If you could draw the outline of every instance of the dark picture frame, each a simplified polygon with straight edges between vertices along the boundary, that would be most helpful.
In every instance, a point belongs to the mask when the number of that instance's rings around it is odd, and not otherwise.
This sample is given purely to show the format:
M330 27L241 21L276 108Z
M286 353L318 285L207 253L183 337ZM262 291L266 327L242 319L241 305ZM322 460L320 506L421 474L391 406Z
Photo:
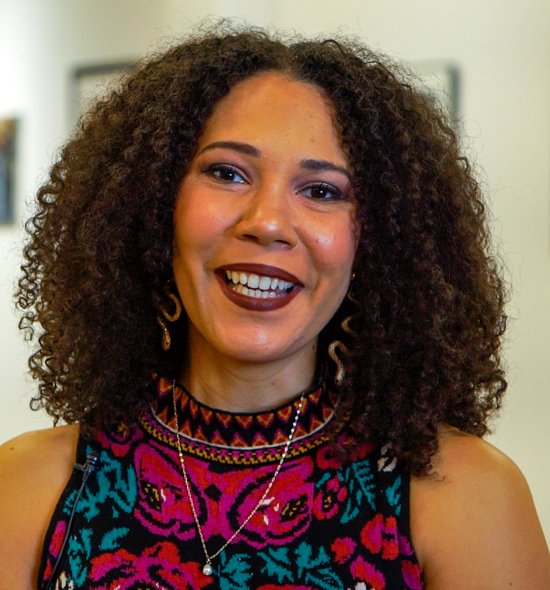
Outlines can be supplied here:
M431 62L418 62L412 65L414 71L420 80L420 89L427 93L438 101L452 122L456 124L458 122L460 114L460 71L458 65L448 62L443 62L437 61Z
M124 62L116 62L108 64L103 64L80 66L76 67L72 73L72 95L71 99L72 107L72 119L71 123L73 123L84 113L90 108L94 101L106 94L115 87L122 77L133 69L135 65L134 62L128 61Z
M14 218L14 203L15 199L14 194L15 187L17 130L19 125L17 118L2 118L0 121L0 224L4 224L11 223Z

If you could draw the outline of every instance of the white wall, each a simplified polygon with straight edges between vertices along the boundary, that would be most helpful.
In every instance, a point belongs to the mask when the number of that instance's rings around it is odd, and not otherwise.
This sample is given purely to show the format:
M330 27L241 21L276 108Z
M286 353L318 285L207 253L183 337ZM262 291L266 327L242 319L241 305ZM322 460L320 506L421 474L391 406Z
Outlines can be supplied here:
M173 35L180 35L205 14L246 15L248 22L293 29L306 33L341 30L357 34L373 46L406 61L450 60L460 66L462 78L461 101L465 132L471 137L464 142L484 171L483 177L492 205L496 237L510 271L514 294L509 310L513 319L507 343L507 360L511 387L493 441L519 464L530 483L546 533L550 539L550 461L548 457L550 404L547 392L550 381L550 311L550 97L550 2L543 0L341 0L336 4L310 0L225 0L196 2L167 0L0 0L0 117L18 115L22 121L19 156L17 221L14 227L0 227L0 373L2 377L2 414L0 418L0 442L26 429L49 425L49 420L26 409L33 386L25 376L26 349L18 334L10 296L19 263L20 228L25 198L30 197L67 132L69 97L69 73L75 66L124 60L139 56Z

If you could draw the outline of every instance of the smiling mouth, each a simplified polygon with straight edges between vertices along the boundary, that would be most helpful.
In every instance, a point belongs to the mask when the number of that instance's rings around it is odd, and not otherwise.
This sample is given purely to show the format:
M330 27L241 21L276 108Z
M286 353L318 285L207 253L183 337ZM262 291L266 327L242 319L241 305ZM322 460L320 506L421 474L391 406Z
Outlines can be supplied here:
M225 279L226 285L234 292L249 297L259 299L274 299L287 296L295 289L296 284L281 278L271 276L232 270L225 270Z

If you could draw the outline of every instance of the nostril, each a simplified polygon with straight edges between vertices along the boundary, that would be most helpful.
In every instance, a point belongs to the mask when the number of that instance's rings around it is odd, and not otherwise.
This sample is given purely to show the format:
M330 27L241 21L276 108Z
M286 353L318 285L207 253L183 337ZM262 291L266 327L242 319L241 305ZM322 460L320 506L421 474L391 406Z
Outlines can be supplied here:
M255 243L259 245L266 246L274 245L279 247L290 248L294 247L295 241L290 239L280 238L274 238L271 236L261 235L257 235L248 233L246 234L242 234L238 236L241 240Z

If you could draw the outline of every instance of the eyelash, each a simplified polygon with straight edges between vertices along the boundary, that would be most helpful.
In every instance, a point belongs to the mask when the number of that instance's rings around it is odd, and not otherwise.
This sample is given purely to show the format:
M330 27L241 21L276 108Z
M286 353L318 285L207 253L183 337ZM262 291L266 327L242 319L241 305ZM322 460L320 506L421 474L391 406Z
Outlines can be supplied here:
M300 191L301 195L302 194L307 191L311 192L312 190L327 192L333 195L328 197L324 196L320 196L314 197L310 195L309 197L315 200L330 201L335 201L342 200L345 198L343 194L339 189L332 185L328 183L324 182L320 182L309 185Z
M344 200L345 197L341 190L330 184L325 182L316 182L308 185L300 190L299 193L313 200L328 201L335 201ZM226 164L212 164L201 171L218 181L227 184L245 184L248 182L244 174L239 171L236 167ZM312 191L321 191L325 194L328 193L332 196L312 196ZM223 175L231 175L231 178L223 177ZM241 180L235 181L238 176Z
M232 166L224 164L215 164L205 168L202 172L223 183L230 184L235 183L234 178L236 176L240 177L243 181L236 181L237 184L245 184L247 181L244 175L236 168ZM233 178L230 179L222 177L222 174L228 174L228 173L232 174Z

